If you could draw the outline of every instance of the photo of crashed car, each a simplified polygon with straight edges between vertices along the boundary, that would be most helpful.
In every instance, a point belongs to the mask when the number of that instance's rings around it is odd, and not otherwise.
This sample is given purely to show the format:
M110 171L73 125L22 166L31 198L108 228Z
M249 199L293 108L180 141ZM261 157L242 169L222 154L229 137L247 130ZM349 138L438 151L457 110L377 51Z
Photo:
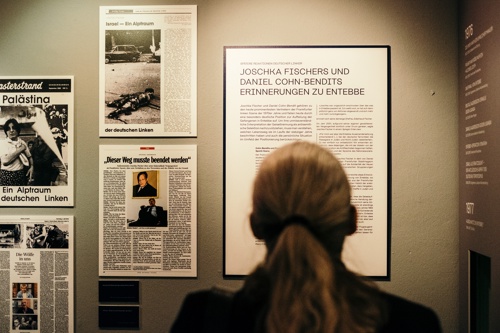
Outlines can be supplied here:
M105 52L105 64L109 63L113 61L120 61L135 62L139 60L141 53L135 45L115 45L109 52Z
M119 98L107 103L106 106L115 108L115 110L109 113L107 117L112 119L116 119L125 123L127 122L119 118L121 114L129 115L133 112L144 106L148 106L153 108L160 109L160 106L155 104L151 103L152 100L157 98L154 94L154 89L150 88L146 88L144 92L140 92L129 94L121 94Z
M20 242L21 238L21 234L20 225L18 224L1 224L0 227L0 247L13 247L15 244Z

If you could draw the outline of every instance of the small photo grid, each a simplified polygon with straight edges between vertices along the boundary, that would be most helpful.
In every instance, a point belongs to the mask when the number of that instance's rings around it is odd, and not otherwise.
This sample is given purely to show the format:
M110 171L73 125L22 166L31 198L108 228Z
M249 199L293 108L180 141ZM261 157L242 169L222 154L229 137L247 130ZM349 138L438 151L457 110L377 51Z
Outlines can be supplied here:
M17 282L12 284L12 330L38 330L38 296L39 292L38 287L38 283L24 282Z

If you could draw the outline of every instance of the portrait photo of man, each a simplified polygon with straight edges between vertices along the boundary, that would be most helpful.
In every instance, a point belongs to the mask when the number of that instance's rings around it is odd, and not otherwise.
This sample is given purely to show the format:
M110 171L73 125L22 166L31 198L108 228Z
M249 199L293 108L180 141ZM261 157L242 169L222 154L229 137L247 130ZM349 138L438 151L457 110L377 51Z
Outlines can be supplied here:
M136 176L137 184L133 185L132 196L137 198L138 197L158 197L158 192L156 187L154 186L157 182L157 171L139 171Z
M19 290L16 294L16 298L22 299L29 298L33 298L33 295L30 288L28 288L28 284L24 283L20 283L22 284L19 284Z
M13 321L12 330L16 331L20 331L21 329L21 324L20 320L18 316L14 317Z
M15 313L20 314L34 314L34 310L30 307L30 301L27 299L23 299L17 309L16 309Z

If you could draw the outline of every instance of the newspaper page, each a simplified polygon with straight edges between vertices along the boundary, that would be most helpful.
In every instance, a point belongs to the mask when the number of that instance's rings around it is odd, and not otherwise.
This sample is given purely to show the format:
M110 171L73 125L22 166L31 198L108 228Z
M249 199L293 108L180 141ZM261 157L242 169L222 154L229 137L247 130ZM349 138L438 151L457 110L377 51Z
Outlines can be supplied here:
M251 207L252 182L262 159L275 148L295 140L305 140L315 142L331 150L341 161L348 174L353 191L352 202L358 209L358 230L353 237L348 237L344 253L349 267L363 275L387 278L388 272L389 178L389 101L389 51L387 46L376 47L289 46L285 47L225 47L225 194L225 275L246 275L263 259L265 248L263 242L255 239L250 229L248 218Z
M73 206L74 202L73 178L73 145L74 97L72 76L49 76L47 77L0 77L0 147L0 206L48 206L52 207L65 206Z
M0 216L0 276L1 286L0 327L0 332L50 332L54 333L74 331L73 301L74 297L73 216Z
M99 276L141 276L164 277L195 277L197 273L197 246L196 242L197 224L197 145L162 145L148 146L100 145L100 206L99 210L100 230Z
M100 45L99 50L100 80L99 119L101 137L196 137L197 130L197 9L195 5L177 6L159 5L155 6L100 6Z

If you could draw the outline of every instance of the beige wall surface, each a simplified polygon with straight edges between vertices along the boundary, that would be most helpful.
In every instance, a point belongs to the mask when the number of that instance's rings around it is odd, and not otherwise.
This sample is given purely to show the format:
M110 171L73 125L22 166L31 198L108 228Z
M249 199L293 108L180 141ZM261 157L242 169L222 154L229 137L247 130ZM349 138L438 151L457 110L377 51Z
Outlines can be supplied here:
M140 278L141 332L164 332L171 326L185 293L217 284L237 288L243 283L239 280L224 280L222 276L223 128L223 47L241 45L390 45L392 54L392 281L378 283L383 289L430 306L438 312L445 332L458 332L458 180L457 53L457 10L455 1L359 0L194 0L190 1L68 0L3 0L0 15L0 75L75 75L75 208L2 208L2 214L66 214L75 216L75 332L82 333L98 331L97 313L98 299L98 193L98 145L103 144L198 144L198 278ZM198 138L100 139L98 135L98 65L99 5L134 5L138 4L198 5Z

